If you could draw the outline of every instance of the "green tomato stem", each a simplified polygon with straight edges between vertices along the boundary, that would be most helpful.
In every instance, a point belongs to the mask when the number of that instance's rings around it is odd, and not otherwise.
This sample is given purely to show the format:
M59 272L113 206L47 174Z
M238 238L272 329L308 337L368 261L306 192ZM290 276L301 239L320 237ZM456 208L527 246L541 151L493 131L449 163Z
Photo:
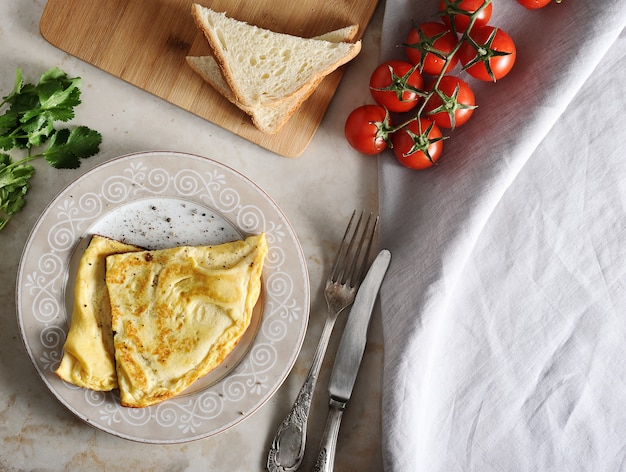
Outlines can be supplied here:
M467 27L457 43L450 53L446 54L444 60L444 64L441 71L436 78L431 90L425 94L424 99L418 108L415 116L396 126L390 129L390 133L396 132L406 126L412 121L417 120L419 132L423 132L419 118L422 117L425 107L428 101L436 92L439 88L440 83L446 72L448 65L460 48L464 42L469 42L474 43L469 34L481 12L490 4L492 3L492 0L484 0L481 6L469 16L470 19Z

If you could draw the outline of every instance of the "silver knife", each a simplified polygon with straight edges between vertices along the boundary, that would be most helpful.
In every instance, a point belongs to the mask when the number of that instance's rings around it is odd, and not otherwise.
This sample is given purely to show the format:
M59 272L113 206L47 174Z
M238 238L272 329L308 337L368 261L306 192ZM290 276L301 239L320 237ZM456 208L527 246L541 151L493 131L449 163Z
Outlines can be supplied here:
M377 255L359 289L341 338L334 364L329 386L330 397L328 417L322 438L319 453L314 468L314 472L328 472L333 471L337 438L344 409L350 399L364 352L367 339L367 333L374 304L391 259L390 250L384 249Z

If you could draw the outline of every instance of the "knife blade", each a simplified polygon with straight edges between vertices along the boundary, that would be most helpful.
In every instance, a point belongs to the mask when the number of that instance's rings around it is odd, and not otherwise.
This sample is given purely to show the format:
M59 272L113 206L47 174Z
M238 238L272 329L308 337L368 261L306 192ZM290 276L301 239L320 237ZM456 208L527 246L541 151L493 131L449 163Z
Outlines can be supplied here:
M333 470L337 437L344 409L351 397L364 352L367 340L367 334L374 305L381 285L391 260L391 254L389 250L383 248L378 254L371 266L358 291L343 332L335 359L329 386L329 412L325 429L322 437L319 454L314 469L317 472Z

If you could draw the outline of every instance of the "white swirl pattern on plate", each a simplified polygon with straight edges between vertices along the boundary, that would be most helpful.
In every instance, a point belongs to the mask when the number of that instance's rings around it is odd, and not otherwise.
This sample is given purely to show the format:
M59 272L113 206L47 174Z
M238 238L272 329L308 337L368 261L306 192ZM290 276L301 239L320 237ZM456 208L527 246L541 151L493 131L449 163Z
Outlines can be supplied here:
M125 438L144 442L175 443L209 436L237 423L267 401L288 374L300 349L308 321L309 291L305 264L299 244L285 217L266 194L240 174L214 161L181 153L156 152L124 156L97 167L73 183L56 198L41 216L26 245L18 274L18 317L23 338L32 361L43 380L57 398L79 417L98 428ZM245 357L218 382L200 391L180 396L150 408L132 409L120 407L118 392L104 393L78 388L61 381L54 373L60 361L71 314L66 299L66 290L72 290L68 267L78 245L99 220L130 202L155 197L178 199L208 207L244 233L266 232L269 248L263 275L263 316L260 327Z

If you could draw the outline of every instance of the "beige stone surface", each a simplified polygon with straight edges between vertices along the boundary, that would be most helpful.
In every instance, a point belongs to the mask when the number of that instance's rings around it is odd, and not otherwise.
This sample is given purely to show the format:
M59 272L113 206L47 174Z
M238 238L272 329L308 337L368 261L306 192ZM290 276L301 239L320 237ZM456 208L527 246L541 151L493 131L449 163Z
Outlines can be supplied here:
M355 107L371 100L365 93L371 71L378 60L378 44L383 7L381 3L364 38L363 52L351 63L315 137L301 157L292 160L274 154L120 80L51 46L39 34L38 23L46 1L6 0L0 18L0 38L5 46L0 49L0 92L3 97L12 90L15 68L21 67L27 81L35 81L48 67L59 66L70 75L83 77L82 100L74 122L98 129L104 138L100 153L88 160L77 170L56 170L38 161L27 205L0 234L3 257L0 282L0 469L8 471L105 471L263 471L272 436L291 405L305 377L322 328L326 307L321 289L348 218L354 208L377 211L377 160L352 151L344 140L343 127L346 116ZM296 231L305 253L311 285L311 316L305 341L293 370L277 393L257 412L229 430L212 437L184 444L159 446L128 441L89 426L60 404L39 378L22 343L16 314L15 287L20 257L29 233L48 203L72 181L92 167L124 154L154 150L180 151L213 158L237 170L262 187L281 208ZM383 353L379 313L374 313L369 342L351 404L346 411L340 433L336 471L382 471L380 427L381 377ZM326 387L344 319L339 319L314 397L304 469L311 469L327 413Z

